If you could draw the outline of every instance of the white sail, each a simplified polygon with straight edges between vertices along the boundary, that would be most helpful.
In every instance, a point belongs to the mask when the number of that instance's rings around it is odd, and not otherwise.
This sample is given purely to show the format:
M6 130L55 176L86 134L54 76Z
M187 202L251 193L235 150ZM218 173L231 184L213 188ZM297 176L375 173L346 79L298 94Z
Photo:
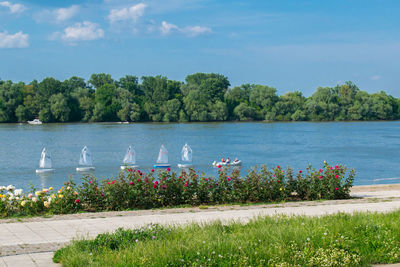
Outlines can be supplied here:
M186 143L183 147L181 153L181 158L183 162L187 162L191 163L192 161L192 150L188 144Z
M166 148L165 149L164 145L161 145L158 158L157 161L158 164L167 164L168 162L168 152Z
M47 169L51 169L52 167L52 162L51 158L50 153L46 152L46 150L47 149L43 148L41 155L39 166L41 168Z
M133 165L136 164L136 154L134 149L130 146L129 146L123 160L124 165L125 164L129 164Z
M79 165L84 166L91 166L93 165L92 158L91 154L88 148L85 146L82 150L80 157L79 164Z

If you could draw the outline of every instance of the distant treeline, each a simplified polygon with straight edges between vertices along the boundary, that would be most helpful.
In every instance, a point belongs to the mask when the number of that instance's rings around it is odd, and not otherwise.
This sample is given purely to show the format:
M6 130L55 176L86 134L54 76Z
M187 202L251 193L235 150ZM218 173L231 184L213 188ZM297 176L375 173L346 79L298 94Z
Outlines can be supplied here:
M333 87L319 87L313 95L307 98L298 91L291 92L278 96L275 88L264 85L246 84L232 88L227 77L219 74L198 73L186 76L185 82L171 80L163 76L142 76L140 84L138 77L128 75L115 81L110 74L91 74L90 79L86 82L83 78L75 77L62 81L47 77L40 82L35 80L28 84L0 80L0 122L25 122L37 117L44 122L78 122L127 121L136 122L140 121L169 122L248 120L291 121L330 121L353 120L394 120L400 118L399 104L400 100L383 92L372 94L362 91L351 82Z

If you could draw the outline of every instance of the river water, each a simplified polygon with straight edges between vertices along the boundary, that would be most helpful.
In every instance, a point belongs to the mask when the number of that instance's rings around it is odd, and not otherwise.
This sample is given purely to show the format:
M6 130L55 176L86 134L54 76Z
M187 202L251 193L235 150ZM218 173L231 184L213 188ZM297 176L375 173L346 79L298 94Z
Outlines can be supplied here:
M160 145L164 144L168 150L170 163L174 166L180 162L180 151L185 142L192 146L195 169L216 176L216 169L211 167L211 163L224 157L238 158L243 161L242 174L247 173L247 169L255 165L280 166L285 167L290 166L296 170L305 169L309 163L316 168L320 168L325 159L331 164L341 163L357 170L355 185L365 185L379 183L400 183L400 175L400 122L395 122L343 122L313 123L309 122L283 123L242 122L169 124L146 123L126 124L103 123L89 124L47 124L39 125L17 124L0 124L0 185L12 184L20 188L28 189L31 183L38 187L60 186L71 176L78 181L82 175L74 171L78 164L80 152L83 146L88 146L92 153L95 168L94 176L108 178L117 175L127 147L132 144L137 153L137 162L142 170L150 170L157 158ZM34 170L38 168L41 151L44 146L51 153L55 172L50 175L37 175Z

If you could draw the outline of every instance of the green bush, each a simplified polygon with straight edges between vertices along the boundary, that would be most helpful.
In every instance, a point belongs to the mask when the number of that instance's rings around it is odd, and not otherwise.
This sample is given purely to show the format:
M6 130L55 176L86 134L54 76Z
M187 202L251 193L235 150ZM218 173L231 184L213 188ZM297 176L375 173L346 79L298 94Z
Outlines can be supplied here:
M71 179L61 188L56 191L52 188L39 190L32 188L29 194L23 194L21 190L17 190L12 186L0 187L0 217L52 214L59 214L72 213L80 211L101 211L157 208L184 205L190 205L194 206L203 205L238 203L275 202L297 200L338 199L350 198L350 189L353 183L355 174L354 170L349 171L341 165L331 166L325 162L323 169L316 170L310 166L304 172L300 170L295 176L292 169L283 170L280 166L270 169L264 166L250 170L246 176L241 177L240 170L220 167L216 178L197 174L195 170L183 171L179 174L168 169L156 172L152 170L148 173L143 173L139 170L127 169L114 179L105 179L99 180L91 176L84 177L80 185L75 184Z

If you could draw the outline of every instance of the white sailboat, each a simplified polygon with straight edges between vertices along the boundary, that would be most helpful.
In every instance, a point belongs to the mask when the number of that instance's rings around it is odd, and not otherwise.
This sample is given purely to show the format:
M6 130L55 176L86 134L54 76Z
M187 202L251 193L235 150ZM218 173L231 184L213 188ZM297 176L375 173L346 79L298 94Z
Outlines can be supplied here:
M120 167L122 170L127 169L133 169L138 167L138 165L136 165L136 153L132 146L129 146L123 160L124 165Z
M152 167L157 168L167 168L171 166L168 162L168 152L164 145L161 145L157 161L157 163Z
M52 162L50 153L46 151L46 148L43 148L39 164L39 169L36 169L36 173L40 173L53 172L54 170L52 167Z
M192 150L188 144L186 142L182 149L181 153L181 157L182 163L177 165L180 168L189 168L193 167L192 160Z
M76 168L76 171L91 171L95 169L94 165L93 167L92 157L90 152L88 148L86 146L82 149L81 153L79 163L80 166Z

